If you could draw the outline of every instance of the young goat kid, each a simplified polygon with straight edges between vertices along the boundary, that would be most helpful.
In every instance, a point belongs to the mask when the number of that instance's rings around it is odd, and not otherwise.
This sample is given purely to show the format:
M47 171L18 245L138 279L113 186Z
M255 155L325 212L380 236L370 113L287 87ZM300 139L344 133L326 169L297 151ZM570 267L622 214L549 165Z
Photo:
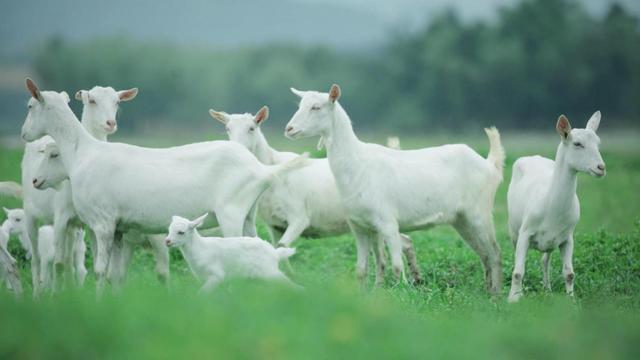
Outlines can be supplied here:
M196 229L203 224L208 213L192 221L178 216L173 216L166 241L167 247L179 247L184 257L195 276L204 282L201 291L209 291L226 278L252 278L279 281L298 288L279 268L279 262L288 258L295 253L295 249L281 247L277 249L267 242L257 237L234 237L230 238L210 237L201 237Z
M327 159L309 159L306 166L291 172L277 181L261 197L259 205L259 216L267 224L273 243L277 241L279 246L289 247L299 236L314 237L335 236L349 232L346 213L341 201L336 184ZM263 163L269 165L278 164L292 159L300 155L290 152L277 151L269 145L261 130L261 124L268 118L269 108L264 105L255 116L250 114L231 114L210 110L211 117L224 124L229 140L242 144ZM414 250L410 238L403 234L403 247L415 282L422 281ZM379 261L378 273L384 271L383 261Z
M22 247L26 252L27 259L31 259L31 243L26 232L25 223L25 214L23 209L9 209L2 207L7 217L1 227L8 236L0 240L0 245L6 249L8 249L8 242L10 234L15 234L18 238Z
M274 179L304 164L304 156L278 166L265 166L241 145L226 141L213 141L163 149L151 149L126 144L102 142L94 138L80 125L70 108L64 94L48 91L41 92L30 78L25 82L32 97L29 101L29 111L22 130L22 138L30 142L48 134L56 141L62 161L70 179L74 207L81 221L89 226L95 234L97 247L94 269L96 274L98 291L102 290L113 243L121 241L123 232L134 229L152 233L162 231L168 226L172 210L188 216L209 212L215 214L224 236L255 235L255 213L258 198L271 184Z
M527 251L532 247L542 252L543 286L550 291L549 269L551 252L558 247L562 258L566 291L568 295L573 296L574 273L572 264L573 242L573 233L580 216L580 204L576 193L577 185L577 172L584 172L596 177L603 177L607 171L599 150L600 140L596 133L601 119L601 112L596 112L589 120L585 129L572 129L567 118L563 114L558 120L556 129L561 138L556 154L555 161L539 156L521 157L514 163L511 182L508 191L509 232L515 247L515 260L511 288L508 300L514 302L520 299L523 293L522 285Z
M285 135L293 139L320 135L326 145L328 160L355 236L357 245L357 273L361 281L365 279L369 251L372 247L375 254L377 241L384 241L388 246L395 275L399 277L403 271L402 252L403 244L400 232L429 228L437 224L451 223L479 256L484 266L487 288L494 295L500 291L502 274L500 250L495 238L492 214L495 192L502 179L503 164L505 157L498 131L494 128L486 130L490 143L490 151L486 160L466 145L448 145L417 150L399 151L375 144L361 142L354 133L349 117L339 103L340 87L333 85L329 93L292 90L301 100L298 109L286 127Z

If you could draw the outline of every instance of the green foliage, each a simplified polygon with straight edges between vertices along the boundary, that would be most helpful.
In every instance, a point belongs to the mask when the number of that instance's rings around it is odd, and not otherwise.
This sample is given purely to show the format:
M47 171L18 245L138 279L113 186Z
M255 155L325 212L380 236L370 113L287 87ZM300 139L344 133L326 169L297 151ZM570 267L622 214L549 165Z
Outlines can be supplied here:
M291 260L294 280L306 287L302 292L254 281L227 282L210 295L197 295L198 285L178 251L171 252L171 290L163 289L153 275L154 261L148 248L134 254L127 287L96 302L93 277L90 273L85 287L34 301L28 297L18 300L0 290L0 358L162 358L195 357L239 358L486 358L495 359L526 358L636 358L640 357L640 203L635 201L640 179L640 165L637 147L617 149L615 138L603 138L608 175L601 179L580 175L578 190L582 205L582 217L575 236L574 268L576 275L576 300L564 297L559 253L552 255L552 294L543 290L539 252L528 252L524 300L512 306L505 303L513 261L513 247L507 234L506 193L510 167L517 157L530 152L522 147L510 146L504 183L497 193L495 213L496 232L502 251L505 284L501 298L494 302L485 295L481 262L449 226L411 234L426 284L417 287L395 283L390 273L381 289L363 290L355 283L355 247L352 235L315 239L301 239L296 243L297 253ZM0 171L12 180L18 180L21 152L0 149ZM31 274L27 261L14 238L9 249L17 257L26 291L30 291ZM18 207L16 201L0 197L0 206ZM486 153L486 138L469 142L482 144L478 151ZM423 138L414 142L427 145L441 140ZM260 225L259 234L267 239L266 228ZM531 140L539 149L540 138ZM553 147L542 155L551 156ZM87 265L91 269L90 250ZM369 286L374 282L370 271Z
M121 125L126 129L145 129L151 126L181 127L186 124L205 124L209 121L207 109L212 107L230 112L254 112L265 103L272 108L270 127L281 128L294 111L296 98L287 90L291 87L327 91L332 82L343 86L343 102L359 128L388 128L400 133L416 130L447 128L459 129L490 124L513 128L538 128L553 121L561 112L584 118L597 109L603 110L609 126L631 123L640 113L640 33L639 20L614 3L604 18L593 18L574 0L526 0L513 7L502 9L494 22L465 23L450 11L437 16L423 29L410 33L398 33L380 48L363 53L336 52L322 47L298 47L274 44L242 49L203 49L172 45L139 43L124 37L92 40L84 43L71 43L55 37L41 47L35 56L34 67L46 88L74 90L99 84L125 88L137 86L142 90L134 104L127 104Z

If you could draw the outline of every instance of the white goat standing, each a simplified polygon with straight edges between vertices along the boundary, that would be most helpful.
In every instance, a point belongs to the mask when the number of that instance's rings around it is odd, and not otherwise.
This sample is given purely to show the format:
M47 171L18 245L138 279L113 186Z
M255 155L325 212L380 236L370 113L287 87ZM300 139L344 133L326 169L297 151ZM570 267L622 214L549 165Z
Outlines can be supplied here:
M401 232L428 228L441 223L451 223L481 259L484 266L487 288L494 295L500 291L502 274L500 250L495 238L492 214L495 192L502 179L503 164L505 157L498 131L494 128L486 130L490 143L490 151L486 160L466 145L448 145L417 150L399 151L379 145L360 142L354 133L349 117L337 101L340 96L340 88L334 84L329 93L291 90L301 98L299 108L286 127L285 135L290 138L321 136L327 147L327 157L343 202L347 210L349 222L356 238L358 260L356 265L358 277L363 280L366 274L369 250L376 241L384 241L388 246L394 272L397 278L403 273Z
M229 238L211 237L201 237L197 230L208 214L206 214L192 221L178 216L173 216L166 241L167 247L179 247L184 257L195 276L204 281L201 291L209 291L226 278L253 278L280 281L298 288L279 268L279 262L288 258L295 253L295 249L281 247L277 249L267 242L257 237L233 237Z
M11 234L15 234L18 238L23 249L25 250L27 259L31 259L31 243L24 225L26 216L23 209L9 209L2 207L7 217L5 221L3 222L2 227L5 233L9 235L5 238L0 240L0 245L6 249L8 249L8 241Z
M289 247L301 235L309 237L322 237L340 235L349 231L345 209L342 204L328 160L324 159L309 159L306 166L291 172L278 181L260 197L259 216L266 222L273 242L277 241L280 246ZM278 151L271 147L261 131L261 124L268 118L269 110L265 105L254 115L248 113L242 114L231 114L210 110L210 115L224 125L229 139L245 146L264 164L271 165L283 163L300 155L294 153ZM415 282L422 281L414 250L410 238L402 234L405 247L405 254ZM380 261L378 271L384 271L384 261Z
M508 191L509 232L515 247L515 257L509 301L514 302L520 299L523 293L522 285L527 251L531 247L543 252L542 260L543 284L546 289L551 290L549 277L550 257L553 250L559 248L562 259L566 291L568 295L573 296L574 275L572 261L573 248L574 244L573 233L580 216L580 207L577 195L577 172L583 172L598 177L603 177L607 171L599 150L600 140L596 133L602 116L598 110L590 119L585 129L572 129L568 119L563 115L559 117L556 128L561 138L556 154L555 161L539 156L521 157L514 163L511 182Z
M114 284L121 285L125 278L127 269L135 246L148 242L151 246L156 262L155 270L159 280L166 284L169 277L169 255L168 250L164 244L164 235L147 235L134 233L124 235L121 243L116 244L110 261L108 273L109 280ZM52 141L46 145L42 159L35 172L34 178L36 187L41 190L53 187L65 189L68 184L68 175L59 155L59 150L56 143ZM81 225L71 199L72 192L68 192L68 201L60 201L65 207L60 210L70 222ZM79 267L77 246L84 246L84 232L80 231L74 246L74 258L78 274L86 274L85 266ZM84 277L78 277L79 284L83 283ZM84 262L84 253L82 253L82 265ZM93 240L93 250L96 244Z
M54 224L56 251L56 271L54 275L66 269L66 274L71 274L75 272L78 285L83 283L86 272L84 265L84 254L77 253L83 248L87 248L84 244L80 245L77 241L84 241L84 234L78 231L81 225L74 220L75 216L72 200L72 194L69 181L62 182L56 189L35 190L39 187L43 187L45 183L39 182L35 173L39 163L43 160L45 149L54 141L49 135L38 140L27 144L22 163L22 187L24 194L24 200L23 205L27 216L26 227L33 247L37 249L37 239L36 234L37 224ZM110 87L103 87L97 86L89 90L81 90L76 93L75 98L83 102L82 124L89 134L100 141L106 141L108 135L113 134L117 129L116 116L119 102L132 100L137 95L138 89L134 88L126 90L117 91ZM32 262L32 271L34 283L34 294L37 295L41 289L52 285L39 280L39 258ZM78 256L82 255L83 260L81 268L76 268L73 264L79 265ZM68 96L63 92L63 96L68 100Z
M304 156L278 166L264 166L243 146L227 141L213 141L163 149L151 149L126 144L102 142L92 138L80 124L69 107L64 94L48 91L40 92L33 80L27 79L27 87L32 97L29 101L29 111L22 130L22 138L30 142L48 134L56 141L73 190L73 203L80 220L89 226L96 236L97 249L94 267L99 293L103 287L112 245L120 241L123 233L131 229L139 229L146 232L158 232L167 227L174 211L189 216L209 212L214 213L225 236L255 235L255 212L258 198L278 176L304 165Z

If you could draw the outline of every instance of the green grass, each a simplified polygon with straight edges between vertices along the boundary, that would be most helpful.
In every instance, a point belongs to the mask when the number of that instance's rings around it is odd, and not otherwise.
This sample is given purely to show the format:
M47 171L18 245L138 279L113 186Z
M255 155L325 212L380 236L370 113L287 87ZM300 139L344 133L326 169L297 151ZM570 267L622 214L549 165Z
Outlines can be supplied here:
M276 358L497 358L640 358L640 200L636 192L640 189L640 149L634 143L619 144L604 136L603 154L609 174L602 180L580 175L578 190L582 205L582 217L576 231L574 262L576 277L576 300L565 298L558 254L553 254L553 293L542 291L539 253L532 251L528 256L524 300L512 306L505 303L514 253L506 229L506 191L510 177L510 166L518 156L536 153L518 142L507 144L508 160L505 182L497 194L495 214L497 234L503 253L505 283L501 300L494 302L485 294L481 266L475 255L448 226L412 234L426 283L418 287L394 283L390 275L382 289L361 290L354 280L355 246L351 235L320 239L302 239L297 242L298 253L292 260L295 280L307 288L301 293L263 282L245 281L226 283L210 295L197 295L198 286L178 252L172 253L171 290L160 287L153 273L153 260L148 250L136 251L126 287L117 294L110 294L96 302L92 275L85 288L34 301L28 297L19 300L0 292L0 358L182 358L197 357L267 359ZM0 150L0 179L19 180L20 151ZM10 247L20 261L24 284L29 291L30 274L24 257L15 240ZM483 138L470 142L482 153L487 153ZM0 197L0 206L19 207L15 200ZM423 139L424 143L435 143L438 139ZM414 141L407 140L405 147L413 147ZM554 151L544 151L541 155L552 156ZM266 237L263 225L259 232Z

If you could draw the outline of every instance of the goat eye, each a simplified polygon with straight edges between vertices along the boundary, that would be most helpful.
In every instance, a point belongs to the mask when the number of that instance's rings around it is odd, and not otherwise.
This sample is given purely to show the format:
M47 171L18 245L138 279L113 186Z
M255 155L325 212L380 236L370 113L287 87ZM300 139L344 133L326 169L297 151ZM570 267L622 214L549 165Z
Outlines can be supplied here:
M180 235L184 235L186 233L183 231L178 231L179 236Z
M22 220L18 218L14 220L17 222L20 222Z
M315 105L311 107L311 110L315 111L320 110L320 106Z
M54 159L52 158L56 158L60 155L58 154L52 154L51 153L50 158Z
M33 105L28 105L28 109L32 109L33 107Z
M584 146L582 143L578 142L574 142L573 145L580 148L583 148Z
M250 127L249 130L251 132L255 130L255 128L254 127Z
M96 104L96 101L92 99L90 99L89 102L91 104Z

